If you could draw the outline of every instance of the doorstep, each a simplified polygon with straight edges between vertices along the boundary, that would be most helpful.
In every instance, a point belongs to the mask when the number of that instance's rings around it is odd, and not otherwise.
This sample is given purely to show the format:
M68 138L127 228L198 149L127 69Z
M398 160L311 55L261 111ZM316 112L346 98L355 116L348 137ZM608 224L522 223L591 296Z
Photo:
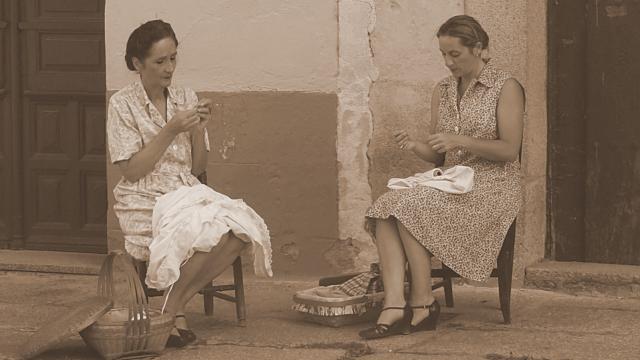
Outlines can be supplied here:
M105 254L79 253L69 252L43 251L18 250L0 250L0 271L40 272L45 273L77 274L88 275L94 275L98 274L103 261L106 256Z
M525 287L554 291L576 295L599 296L613 296L625 298L640 298L640 266L609 264L574 262L545 261L530 266L525 269Z

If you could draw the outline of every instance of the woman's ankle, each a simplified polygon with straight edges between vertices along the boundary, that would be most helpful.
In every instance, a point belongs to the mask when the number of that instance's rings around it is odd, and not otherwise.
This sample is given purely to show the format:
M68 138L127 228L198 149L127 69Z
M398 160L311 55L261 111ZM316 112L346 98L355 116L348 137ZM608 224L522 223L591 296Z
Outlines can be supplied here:
M186 329L190 328L188 326L187 320L184 314L179 312L175 315L175 327L182 329Z
M408 304L404 298L392 297L394 298L385 298L383 302L383 308L396 307L404 307Z
M432 304L435 300L435 298L432 294L431 296L422 297L418 299L412 299L409 301L409 305L414 308L417 307L428 306Z

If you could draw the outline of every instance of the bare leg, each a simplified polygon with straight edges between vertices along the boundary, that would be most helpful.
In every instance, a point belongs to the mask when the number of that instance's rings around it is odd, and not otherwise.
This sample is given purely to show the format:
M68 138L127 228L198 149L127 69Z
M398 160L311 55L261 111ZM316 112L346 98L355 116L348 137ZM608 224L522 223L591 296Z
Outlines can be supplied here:
M431 304L434 299L431 287L431 255L416 239L406 228L403 224L397 221L398 232L402 241L409 264L411 275L411 291L409 303L413 306L426 305ZM429 315L429 309L413 309L414 314L411 325L415 325L425 318Z
M378 219L376 223L376 240L385 295L384 300L384 307L404 307L405 303L404 292L404 279L406 262L405 251L402 245L396 224L396 220L393 217L388 219ZM383 311L377 321L380 324L391 324L403 317L403 310L397 309Z
M176 312L175 326L180 329L187 329L189 328L185 317L185 310L186 304Z
M181 267L181 273L178 281L174 284L166 302L166 306L165 311L174 316L185 307L186 303L205 285L210 282L230 266L245 246L245 243L233 235L229 233L228 236L224 236L220 243L209 252L196 252L189 260L186 264Z

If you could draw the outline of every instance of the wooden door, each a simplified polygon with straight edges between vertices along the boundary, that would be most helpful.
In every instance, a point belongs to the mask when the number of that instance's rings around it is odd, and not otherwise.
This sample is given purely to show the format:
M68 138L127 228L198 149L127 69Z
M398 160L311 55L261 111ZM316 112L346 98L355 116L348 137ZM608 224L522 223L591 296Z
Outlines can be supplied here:
M20 32L22 88L21 116L23 165L24 247L28 249L98 252L106 251L106 215L107 209L105 155L105 88L104 19L104 0L21 0L19 28Z
M640 124L640 49L635 45L640 37L640 2L633 0L563 0L549 2L549 134L548 218L547 257L558 260L640 265Z
M633 0L589 0L587 11L587 35L589 40L587 48L588 82L586 121L586 154L585 241L585 254L587 261L597 262L640 265L640 64L640 2Z
M11 231L9 227L10 219L11 198L9 188L11 183L10 174L10 168L11 164L10 159L11 134L10 121L11 116L9 78L9 35L8 31L9 19L9 3L5 0L0 0L0 200L0 241L0 248L5 248L9 246L10 236Z

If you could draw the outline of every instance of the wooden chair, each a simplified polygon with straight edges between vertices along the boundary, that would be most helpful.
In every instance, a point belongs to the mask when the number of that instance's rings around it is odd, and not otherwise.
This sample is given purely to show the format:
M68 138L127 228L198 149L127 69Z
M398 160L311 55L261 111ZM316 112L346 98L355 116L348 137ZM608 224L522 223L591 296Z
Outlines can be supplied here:
M514 249L516 230L516 219L514 219L507 232L497 260L497 267L492 270L490 277L498 277L499 300L504 322L506 325L511 323L510 303L512 280ZM432 286L433 290L443 287L445 294L445 303L447 307L454 307L452 284L452 278L461 276L443 264L441 269L432 269L431 274L431 278L441 278L443 279ZM518 160L521 161L523 153L522 146L518 155Z
M236 315L239 326L246 326L246 309L244 293L243 277L241 257L239 255L233 263L233 276L234 280L232 284L216 285L212 282L200 290L199 294L203 295L204 311L207 316L212 316L214 309L214 298L218 298L227 301L232 302L236 304ZM146 286L145 281L147 270L147 264L144 262L137 262L136 267L146 295L148 297L163 296L164 292L155 289L151 289ZM206 172L197 177L202 184L208 184ZM234 296L223 293L223 292L234 290Z
M218 298L227 301L232 302L236 304L236 315L239 326L246 326L246 310L244 294L242 266L241 257L237 257L232 266L234 279L233 284L217 285L212 282L207 285L200 290L199 294L203 295L204 311L207 316L212 316L214 309L214 298ZM143 285L145 296L150 297L163 296L164 292L147 287L145 280L147 270L147 266L146 262L136 262L139 277ZM224 293L222 292L234 290L233 296Z
M516 220L514 220L507 232L497 260L497 267L493 269L490 277L498 277L499 298L501 310L503 315L504 323L511 324L510 302L512 278L514 249L516 228ZM433 290L443 287L445 295L445 302L447 307L454 307L452 283L452 278L461 276L443 264L442 268L435 268L431 270L431 278L442 278L442 280L432 285Z

